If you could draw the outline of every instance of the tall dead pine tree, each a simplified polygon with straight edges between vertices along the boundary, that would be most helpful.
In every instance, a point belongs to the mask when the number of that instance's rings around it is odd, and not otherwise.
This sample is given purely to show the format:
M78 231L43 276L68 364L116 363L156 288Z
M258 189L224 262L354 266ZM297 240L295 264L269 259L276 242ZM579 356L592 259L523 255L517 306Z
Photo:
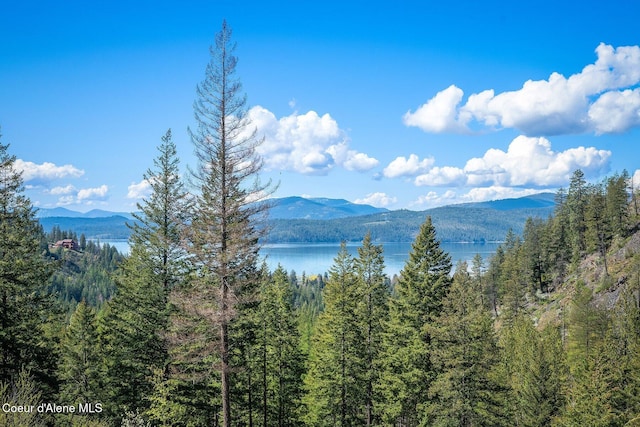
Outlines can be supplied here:
M271 184L261 185L258 175L263 163L255 151L261 140L257 139L247 113L245 96L240 82L235 74L237 59L234 55L235 45L231 40L232 30L223 22L221 30L216 36L204 80L197 86L197 98L194 105L197 128L189 131L198 161L198 167L191 171L198 191L191 227L188 233L189 249L197 273L188 304L197 316L216 329L218 338L215 348L217 361L215 368L220 375L222 416L223 426L228 427L231 423L230 375L232 375L230 337L239 306L252 297L251 290L256 288L259 229L255 221L266 208L265 204L254 202L270 192Z

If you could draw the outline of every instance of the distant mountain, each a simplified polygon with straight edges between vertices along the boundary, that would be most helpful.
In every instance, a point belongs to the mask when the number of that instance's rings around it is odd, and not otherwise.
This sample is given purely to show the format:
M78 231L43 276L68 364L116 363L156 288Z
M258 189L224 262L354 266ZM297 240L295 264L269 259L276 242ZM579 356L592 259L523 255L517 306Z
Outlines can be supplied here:
M337 218L323 221L304 219L271 219L270 230L266 239L268 243L301 242L312 242L333 243L343 241L360 241L369 231L373 240L379 242L409 242L414 240L421 225L430 215L441 241L452 242L502 241L510 229L518 234L522 233L527 218L532 217L546 218L554 211L553 195L548 193L514 199L508 199L486 202L451 205L422 211L396 210L360 216Z
M72 218L107 218L115 216L120 216L129 219L133 219L133 214L126 212L114 212L97 209L94 209L84 213L71 210L61 207L57 207L55 208L38 208L36 215L37 218L59 217Z
M426 217L431 216L440 240L449 242L502 241L510 228L517 234L522 233L526 219L530 217L546 218L554 211L554 195L548 192L520 198L452 205L421 211L400 210L392 211L367 205L355 204L342 199L289 197L271 200L272 206L269 218L269 232L265 239L265 243L303 242L334 243L342 241L360 241L369 231L376 242L408 242L413 241ZM83 214L62 208L38 210L40 221L47 232L56 224L63 230L72 230L89 238L112 239L127 239L131 231L127 225L134 223L131 214L94 210Z
M272 206L269 212L269 219L302 219L325 220L355 216L366 215L376 213L386 212L389 210L382 208L377 208L369 205L361 204L356 204L343 199L317 198L307 198L293 197L278 198L269 200Z
M82 217L83 213L78 212L74 211L61 207L54 208L38 208L36 214L36 218L59 217L64 217L73 218Z
M486 208L498 210L528 209L547 208L551 208L555 206L555 193L539 193L533 195L516 198L512 198L497 200L482 202L478 202L461 204L455 206L460 206L476 208Z

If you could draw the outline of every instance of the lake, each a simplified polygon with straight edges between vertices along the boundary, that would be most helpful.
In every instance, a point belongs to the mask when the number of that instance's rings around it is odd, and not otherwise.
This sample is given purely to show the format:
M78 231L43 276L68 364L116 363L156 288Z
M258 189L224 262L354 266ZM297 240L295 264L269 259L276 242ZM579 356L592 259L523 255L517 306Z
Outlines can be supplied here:
M266 257L269 268L273 271L280 263L288 273L293 269L299 276L304 272L308 275L323 273L329 270L340 248L340 244L281 243L265 245L261 250L262 255ZM441 244L442 249L450 254L454 267L459 260L467 261L471 266L471 261L477 253L481 255L487 265L490 258L500 244L495 242L485 243L454 243L446 242ZM401 271L411 250L411 242L405 242L383 243L385 266L385 272L391 277ZM129 250L128 240L101 240L100 243L107 243L117 248L120 252L128 254ZM347 248L351 256L357 256L357 250L361 243L348 243Z

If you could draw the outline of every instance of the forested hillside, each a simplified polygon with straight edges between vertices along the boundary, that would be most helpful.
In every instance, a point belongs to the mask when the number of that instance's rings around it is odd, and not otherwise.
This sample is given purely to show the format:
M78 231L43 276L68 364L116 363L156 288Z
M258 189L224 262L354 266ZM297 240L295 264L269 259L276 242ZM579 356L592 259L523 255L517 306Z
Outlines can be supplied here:
M359 242L366 233L371 233L372 239L378 242L413 242L425 217L430 216L438 231L438 236L442 241L459 242L502 241L508 230L521 233L525 222L528 217L546 218L553 210L553 206L544 206L533 208L496 209L490 206L486 207L452 205L423 211L400 210L361 216L323 220L289 219L291 220L275 219L269 221L269 232L264 241L269 243L316 242L327 243L344 241Z
M343 243L326 275L299 277L282 265L271 272L258 256L265 207L254 200L269 196L272 187L255 179L262 163L256 153L258 143L246 117L245 98L235 74L236 61L230 28L223 22L194 106L198 127L190 134L198 162L191 172L197 196L187 191L170 129L162 137L150 169L143 176L152 191L139 205L130 236L131 253L125 258L108 246L98 247L84 238L56 227L48 237L38 221L8 146L0 143L0 395L0 426L406 426L639 426L640 419L640 206L626 170L590 184L579 169L573 173L568 188L556 192L553 216L528 218L522 231L507 230L494 257L453 266L449 255L441 248L440 225L470 238L471 233L447 214L426 216L414 236L410 255L396 281L384 276L384 247L374 237L374 220L352 232L362 243L353 257ZM77 238L80 247L52 248L48 243L65 238ZM493 217L500 209L483 209Z

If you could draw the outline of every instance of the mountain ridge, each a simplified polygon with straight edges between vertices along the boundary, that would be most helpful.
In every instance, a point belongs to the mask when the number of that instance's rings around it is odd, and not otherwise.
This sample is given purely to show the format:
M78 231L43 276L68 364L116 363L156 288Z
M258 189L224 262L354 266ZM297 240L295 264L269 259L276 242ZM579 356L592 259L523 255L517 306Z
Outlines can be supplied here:
M333 243L343 241L359 241L369 232L373 240L379 242L398 242L413 241L421 225L427 216L431 216L440 240L448 242L501 241L509 229L518 234L522 232L526 219L530 217L546 218L554 211L553 193L541 193L536 195L484 202L449 205L421 211L402 210L390 210L352 203L342 199L289 197L275 200L268 219L269 231L263 242L270 243ZM55 225L64 230L72 230L89 238L112 239L127 239L130 234L129 226L135 221L130 214L95 210L76 216L47 216L46 213L70 211L63 208L44 211L39 220L47 232Z

